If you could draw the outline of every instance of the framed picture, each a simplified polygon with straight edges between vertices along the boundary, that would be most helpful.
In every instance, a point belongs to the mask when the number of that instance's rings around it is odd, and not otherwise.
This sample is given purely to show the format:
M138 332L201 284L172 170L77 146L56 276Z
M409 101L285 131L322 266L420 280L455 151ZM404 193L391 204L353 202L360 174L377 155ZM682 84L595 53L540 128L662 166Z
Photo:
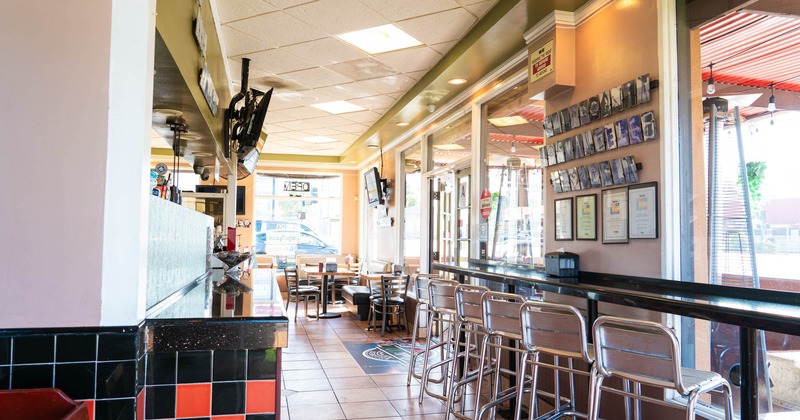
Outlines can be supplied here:
M555 240L559 241L568 240L573 240L572 217L572 198L567 198L563 199L558 199L554 201L555 205L554 211L555 231Z
M629 198L628 206L629 212L629 237L632 239L653 239L658 238L658 213L657 182L653 182L634 186L630 186L628 194Z
M602 190L602 243L628 243L628 188L623 187L621 188Z
M576 203L576 240L597 240L597 231L596 194L589 194L575 197Z

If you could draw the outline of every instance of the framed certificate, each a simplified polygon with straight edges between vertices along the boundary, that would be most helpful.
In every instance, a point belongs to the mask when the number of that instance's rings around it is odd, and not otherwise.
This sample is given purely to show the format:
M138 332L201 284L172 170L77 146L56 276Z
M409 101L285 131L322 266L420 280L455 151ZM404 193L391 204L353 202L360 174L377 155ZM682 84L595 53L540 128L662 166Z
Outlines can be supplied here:
M597 195L595 194L577 196L575 205L576 209L576 240L597 240L597 227L596 223L597 219L596 201Z
M602 243L628 243L628 219L627 186L620 188L602 190Z
M558 199L554 201L555 205L554 213L555 227L555 240L559 241L566 240L573 240L572 213L572 198L567 198L563 199Z
M658 238L658 214L657 183L653 182L629 187L629 200L628 204L629 212L629 237L632 239L651 239Z

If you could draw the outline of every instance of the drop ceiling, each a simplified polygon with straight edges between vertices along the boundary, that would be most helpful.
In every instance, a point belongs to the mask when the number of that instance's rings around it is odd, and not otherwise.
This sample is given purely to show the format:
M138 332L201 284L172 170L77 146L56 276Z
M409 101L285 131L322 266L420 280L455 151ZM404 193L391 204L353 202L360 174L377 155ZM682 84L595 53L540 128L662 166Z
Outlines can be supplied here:
M491 0L241 0L216 2L221 29L220 33L234 90L238 92L242 58L251 58L249 87L261 90L275 88L264 128L268 136L264 154L340 156L360 138L443 58L499 1ZM369 54L339 39L335 35L392 23L419 41L421 45L392 52ZM365 109L358 111L335 115L310 106L314 104L344 100ZM318 143L308 140L319 136L330 138L334 142Z

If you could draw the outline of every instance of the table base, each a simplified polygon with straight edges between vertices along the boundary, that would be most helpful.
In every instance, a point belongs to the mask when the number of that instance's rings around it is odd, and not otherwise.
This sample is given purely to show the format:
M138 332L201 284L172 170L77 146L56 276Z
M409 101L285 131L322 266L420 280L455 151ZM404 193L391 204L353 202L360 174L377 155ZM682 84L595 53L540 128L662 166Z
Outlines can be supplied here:
M341 317L341 314L337 313L323 313L319 314L318 318L323 319L337 318Z

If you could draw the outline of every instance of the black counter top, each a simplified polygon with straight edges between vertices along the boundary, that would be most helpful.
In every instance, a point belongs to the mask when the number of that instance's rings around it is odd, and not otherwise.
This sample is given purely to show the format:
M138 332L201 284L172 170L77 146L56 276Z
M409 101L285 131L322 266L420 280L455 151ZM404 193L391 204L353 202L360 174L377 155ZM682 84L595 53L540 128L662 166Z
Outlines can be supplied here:
M657 279L586 272L580 272L578 278L562 278L547 276L543 269L514 266L472 260L467 263L457 264L433 263L433 269L451 272L459 275L578 297L656 311L670 313L745 327L796 335L800 335L800 294L759 289L754 289Z

